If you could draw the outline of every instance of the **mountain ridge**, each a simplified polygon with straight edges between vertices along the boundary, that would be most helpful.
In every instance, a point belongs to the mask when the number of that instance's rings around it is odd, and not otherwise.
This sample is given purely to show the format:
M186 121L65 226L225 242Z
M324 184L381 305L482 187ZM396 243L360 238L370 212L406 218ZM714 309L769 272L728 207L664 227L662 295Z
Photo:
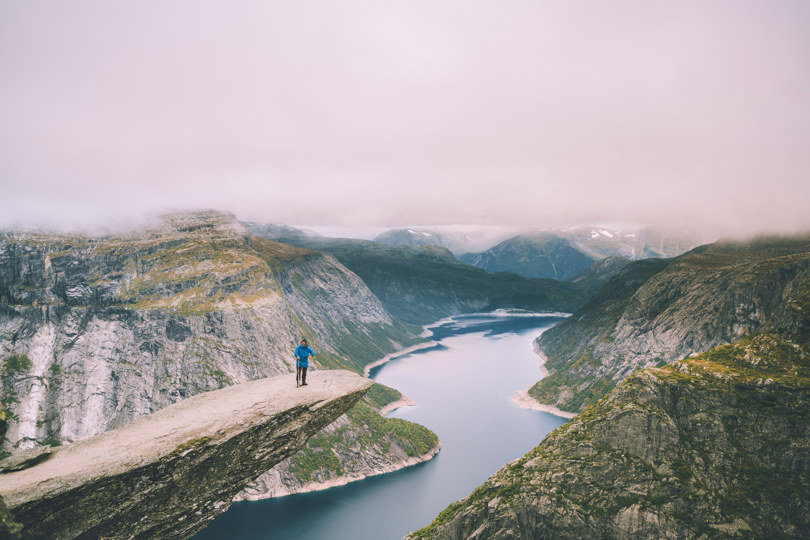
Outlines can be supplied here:
M796 331L799 318L794 307L801 303L810 281L810 237L802 235L788 238L763 238L747 242L720 242L700 247L674 259L649 259L631 263L604 285L598 294L572 316L542 335L537 344L548 359L546 366L552 374L532 387L530 394L541 401L577 413L601 397L635 369L673 361L766 329Z

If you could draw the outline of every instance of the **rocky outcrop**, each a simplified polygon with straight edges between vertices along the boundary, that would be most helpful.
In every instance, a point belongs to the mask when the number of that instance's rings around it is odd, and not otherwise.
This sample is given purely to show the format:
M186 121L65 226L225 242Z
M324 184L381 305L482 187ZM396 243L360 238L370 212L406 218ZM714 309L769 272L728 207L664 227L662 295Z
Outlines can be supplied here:
M548 358L546 367L552 372L529 391L539 401L578 413L603 396L628 375L639 368L668 363L760 331L770 330L796 333L805 328L801 310L810 286L810 237L790 238L767 238L745 243L721 242L697 249L673 260L652 259L631 263L602 287L596 297L566 320L543 334L537 343Z
M553 433L525 456L505 466L468 497L450 506L428 527L410 535L410 539L675 538L807 538L810 534L810 347L807 335L768 334L748 337L696 357L636 373L605 398Z
M18 538L22 528L21 524L17 523L9 511L1 495L0 497L0 538L7 538L13 540ZM7 428L7 411L0 403L0 442L4 439Z
M361 373L365 364L419 340L407 326L394 319L364 283L331 255L285 245L251 235L232 215L212 211L168 216L152 228L108 237L30 233L0 233L0 397L12 413L6 449L14 452L43 444L56 445L81 441L199 393L293 371L292 349L305 335L317 352L318 367L348 368Z
M381 356L400 347L390 338L410 339L363 283L328 254L316 253L251 237L232 216L213 212L167 217L160 226L128 235L101 238L9 233L0 237L0 360L3 364L1 398L13 415L6 446L9 450L41 444L80 441L195 394L233 384L293 371L291 350L305 334L318 350L320 363L328 367L351 367L360 372L353 345L361 335L371 356L382 350Z
M297 451L310 437L352 407L370 387L372 382L348 371L320 371L312 374L308 387L296 388L293 374L248 383L194 396L106 433L55 450L50 460L23 471L0 475L0 493L24 528L25 538L188 538L228 508L235 494L258 475Z

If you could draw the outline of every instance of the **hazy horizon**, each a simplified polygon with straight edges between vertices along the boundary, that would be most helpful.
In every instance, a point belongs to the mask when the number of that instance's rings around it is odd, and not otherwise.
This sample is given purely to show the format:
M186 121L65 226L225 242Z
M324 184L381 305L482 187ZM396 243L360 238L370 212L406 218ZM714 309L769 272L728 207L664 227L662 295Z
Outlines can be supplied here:
M289 3L250 1L235 4L218 1L96 2L3 2L0 17L0 229L42 227L63 230L128 229L161 212L210 207L235 213L241 220L362 230L458 224L534 228L620 223L719 238L810 231L810 3L796 0L768 3L744 0L662 3L624 0L585 3L420 1L397 4L366 1Z

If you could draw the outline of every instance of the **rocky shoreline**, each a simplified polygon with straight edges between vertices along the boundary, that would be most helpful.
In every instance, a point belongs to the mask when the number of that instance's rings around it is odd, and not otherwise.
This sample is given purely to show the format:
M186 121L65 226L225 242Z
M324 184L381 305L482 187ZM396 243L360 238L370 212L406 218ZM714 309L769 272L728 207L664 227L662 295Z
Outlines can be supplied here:
M302 493L308 493L320 491L349 484L349 483L384 474L393 472L428 461L437 455L441 449L441 441L439 444L428 452L418 456L408 458L396 464L389 464L369 472L368 474L355 474L345 475L322 482L311 482L302 486L290 488L283 486L276 488L269 496L257 495L243 491L233 501L255 501Z
M521 408L546 412L562 418L570 419L576 416L576 413L565 411L551 405L545 404L540 402L527 393L530 387L525 390L517 390L512 398L512 402ZM543 377L547 377L549 372L545 365L547 359L538 344L537 337L533 342L533 351L540 357L541 361L539 368Z
M389 354L380 359L365 366L364 371L364 376L369 377L371 369L387 363L402 356L412 353L416 351L432 347L438 344L434 340L419 343L414 345Z
M512 398L512 402L518 406L524 409L536 410L546 412L562 418L570 419L575 417L576 413L565 411L553 406L541 403L529 395L528 390L517 390Z
M385 417L391 412L402 407L409 406L415 406L416 402L411 399L403 394L399 400L390 403L383 407L379 412L380 416Z

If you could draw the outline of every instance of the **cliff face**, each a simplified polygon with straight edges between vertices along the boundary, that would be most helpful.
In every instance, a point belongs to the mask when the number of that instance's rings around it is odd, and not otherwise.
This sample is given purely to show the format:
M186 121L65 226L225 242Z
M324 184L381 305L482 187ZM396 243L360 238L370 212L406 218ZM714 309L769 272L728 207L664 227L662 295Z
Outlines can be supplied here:
M82 440L197 393L236 383L293 371L292 349L304 334L320 353L320 362L328 366L362 368L361 360L352 356L351 345L362 336L370 355L398 348L389 336L410 339L359 279L330 256L252 238L230 215L210 213L176 216L153 229L129 236L98 238L8 234L0 237L0 357L3 362L1 397L12 414L6 449L25 448L37 443L56 443Z
M648 260L631 263L604 285L596 297L571 317L543 334L537 343L548 358L547 366L552 373L530 390L530 394L541 401L577 413L597 400L636 369L670 362L764 330L799 332L802 326L800 310L810 289L810 237L764 239L747 243L719 243L698 249L672 260Z
M411 328L394 319L360 279L332 256L253 237L229 214L208 212L170 216L153 228L119 236L99 237L5 233L0 238L0 396L11 412L9 436L0 454L44 444L56 445L83 440L202 392L295 370L291 350L304 335L317 351L317 367L345 367L361 373L365 364L417 341ZM383 447L370 449L362 458L404 463ZM354 430L371 436L365 423L342 417ZM337 476L352 465L349 456L328 475ZM397 436L395 445L409 446L411 433ZM253 496L260 496L261 484L251 487ZM309 480L288 479L295 486Z
M195 396L124 426L71 445L57 448L49 460L23 471L0 475L0 493L22 525L25 538L189 538L229 507L234 495L256 476L297 451L310 437L352 407L373 383L348 371L322 371L313 373L308 387L294 388L294 375L263 379Z
M810 533L810 346L806 335L767 334L749 337L693 358L635 373L608 396L554 432L530 453L504 467L471 495L447 508L430 526L409 536L414 539L555 538L806 538Z

